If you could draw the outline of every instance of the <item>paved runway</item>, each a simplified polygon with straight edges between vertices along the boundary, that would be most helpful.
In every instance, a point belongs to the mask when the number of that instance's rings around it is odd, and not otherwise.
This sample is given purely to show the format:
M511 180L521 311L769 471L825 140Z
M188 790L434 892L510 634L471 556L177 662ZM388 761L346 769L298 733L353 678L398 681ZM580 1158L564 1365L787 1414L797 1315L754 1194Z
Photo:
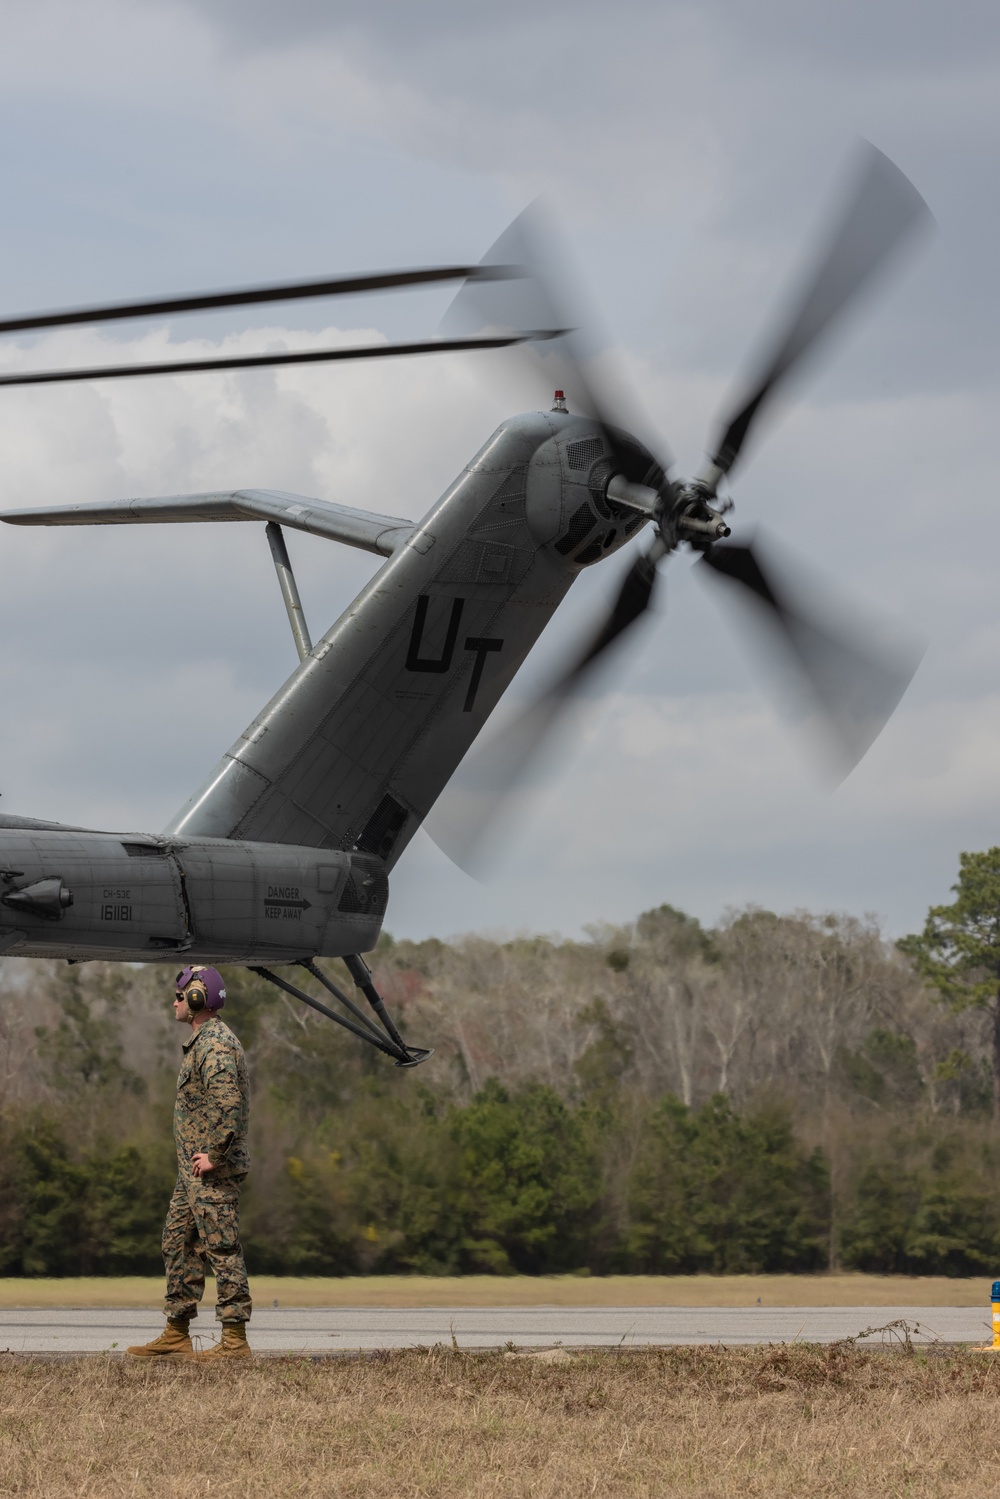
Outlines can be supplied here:
M338 1351L388 1349L456 1343L460 1348L531 1347L630 1347L699 1344L739 1345L789 1341L830 1342L903 1318L909 1324L915 1341L989 1342L989 1308L876 1307L828 1308L682 1308L660 1307L574 1308L545 1306L525 1308L261 1308L253 1314L251 1344L258 1352L327 1354ZM153 1310L99 1309L0 1309L0 1351L63 1353L120 1351L129 1344L148 1341L163 1327L162 1316ZM218 1333L213 1315L202 1315L191 1328L201 1346L209 1346ZM884 1335L877 1334L868 1341L880 1343Z

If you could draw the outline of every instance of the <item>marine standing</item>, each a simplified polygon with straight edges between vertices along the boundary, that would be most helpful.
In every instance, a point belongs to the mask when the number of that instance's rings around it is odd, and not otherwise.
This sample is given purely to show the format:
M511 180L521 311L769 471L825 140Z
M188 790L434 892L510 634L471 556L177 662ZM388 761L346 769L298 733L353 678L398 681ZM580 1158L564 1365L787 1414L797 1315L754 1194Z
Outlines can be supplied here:
M245 1332L252 1306L239 1230L239 1193L249 1168L247 1140L249 1109L248 1077L242 1044L219 1016L226 996L223 978L213 967L196 966L183 969L175 981L174 1014L177 1022L191 1026L178 1079L173 1123L179 1173L167 1214L162 1243L167 1285L165 1304L167 1327L152 1343L127 1349L130 1354L141 1357L173 1356L208 1361L251 1356ZM221 1340L206 1352L194 1353L188 1329L204 1293L206 1261L213 1271L217 1286L216 1316L221 1323Z

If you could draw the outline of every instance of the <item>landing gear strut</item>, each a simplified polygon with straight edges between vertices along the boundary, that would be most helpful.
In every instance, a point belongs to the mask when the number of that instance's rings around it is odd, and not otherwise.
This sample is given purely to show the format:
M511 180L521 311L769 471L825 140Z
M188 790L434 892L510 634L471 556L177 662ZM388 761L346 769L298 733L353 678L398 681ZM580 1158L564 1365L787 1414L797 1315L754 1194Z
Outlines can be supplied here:
M355 1017L353 1021L334 1011L288 981L264 967L252 966L250 970L283 991L291 995L388 1055L397 1067L415 1067L432 1055L432 1050L407 1046L387 1011L384 1001L374 985L371 973L363 959L357 955L347 955L343 959L357 988L362 992L374 1011L381 1027L375 1025L361 1008L336 985L310 960L303 960L297 965L307 971Z

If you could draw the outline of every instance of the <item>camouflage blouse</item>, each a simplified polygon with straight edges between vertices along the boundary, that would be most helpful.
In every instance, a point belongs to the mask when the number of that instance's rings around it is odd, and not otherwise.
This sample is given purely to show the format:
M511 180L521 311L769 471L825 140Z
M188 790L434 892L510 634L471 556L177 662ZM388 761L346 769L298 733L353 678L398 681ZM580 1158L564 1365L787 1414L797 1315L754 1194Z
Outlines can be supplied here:
M214 1168L207 1180L217 1180L245 1175L249 1167L247 1136L249 1112L249 1092L247 1068L241 1042L219 1017L213 1017L196 1028L191 1039L184 1045L184 1058L179 1072L174 1113L174 1135L180 1175L191 1175L191 1156L204 1151L212 1159Z

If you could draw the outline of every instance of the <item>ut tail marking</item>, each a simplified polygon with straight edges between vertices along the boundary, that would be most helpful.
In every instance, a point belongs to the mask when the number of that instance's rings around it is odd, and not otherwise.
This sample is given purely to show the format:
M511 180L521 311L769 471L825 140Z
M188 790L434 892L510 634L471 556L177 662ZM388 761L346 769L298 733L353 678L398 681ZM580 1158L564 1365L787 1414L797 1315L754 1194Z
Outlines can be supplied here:
M503 640L498 638L468 637L465 642L465 649L476 653L468 690L462 712L472 712L484 669L487 655L502 650Z
M453 600L444 648L441 656L438 660L422 658L419 654L430 601L429 595L420 594L418 598L413 628L411 635L406 662L406 669L413 672L444 674L450 669L465 601L462 597Z
M420 594L418 598L406 661L406 669L413 672L445 674L451 667L465 600L460 597L453 600L442 655L437 659L421 657L420 652L431 596ZM476 655L462 712L470 713L473 709L488 655L500 651L504 643L502 639L470 636L464 641L464 649Z

